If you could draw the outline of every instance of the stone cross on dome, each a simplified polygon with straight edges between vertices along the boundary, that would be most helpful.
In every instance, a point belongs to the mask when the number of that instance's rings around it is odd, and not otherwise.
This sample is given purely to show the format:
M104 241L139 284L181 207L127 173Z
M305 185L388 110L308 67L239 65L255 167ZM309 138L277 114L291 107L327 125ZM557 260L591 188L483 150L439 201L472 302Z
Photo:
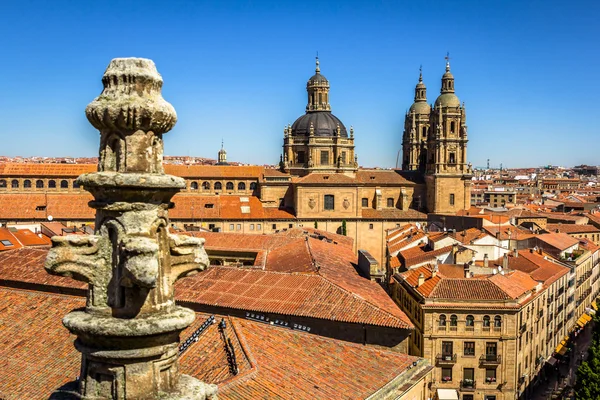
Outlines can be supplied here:
M161 97L162 79L152 60L136 58L118 58L111 61L102 79L104 90L86 109L86 115L91 124L100 131L100 142L98 172L81 175L76 181L94 196L89 206L96 209L95 231L93 235L54 236L45 267L50 274L66 276L89 284L85 310L75 310L64 317L63 323L77 338L74 345L82 354L81 372L77 384L77 398L96 399L152 399L157 398L180 399L216 399L216 387L180 373L178 363L179 333L195 320L195 312L175 304L173 283L181 277L203 270L209 262L203 246L204 239L169 234L168 210L173 196L187 185L182 178L166 175L163 170L163 134L171 130L177 120L174 108Z

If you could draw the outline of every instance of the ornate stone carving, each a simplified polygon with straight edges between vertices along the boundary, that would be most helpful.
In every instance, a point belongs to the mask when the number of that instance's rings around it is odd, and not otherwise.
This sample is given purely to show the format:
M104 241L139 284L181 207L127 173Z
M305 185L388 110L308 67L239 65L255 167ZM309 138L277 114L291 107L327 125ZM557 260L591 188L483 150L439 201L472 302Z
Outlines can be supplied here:
M310 208L310 209L314 209L316 205L316 202L314 198L310 198L308 204Z
M86 309L71 312L63 320L64 325L78 337L74 345L82 354L82 365L77 397L87 399L158 399L216 399L216 387L180 374L178 364L179 333L194 321L194 311L175 305L173 285L177 279L204 269L209 262L201 239L168 234L168 208L171 198L186 185L183 179L164 174L162 167L163 142L162 135L171 129L176 121L175 109L161 97L162 79L151 60L141 59L114 59L103 76L104 91L86 108L86 116L101 134L98 172L80 176L77 181L95 197L90 206L96 209L95 235L74 235L52 238L53 246L46 260L46 270L52 274L67 276L89 283Z
M350 201L346 198L345 197L342 204L344 208L344 209L348 209L350 206Z

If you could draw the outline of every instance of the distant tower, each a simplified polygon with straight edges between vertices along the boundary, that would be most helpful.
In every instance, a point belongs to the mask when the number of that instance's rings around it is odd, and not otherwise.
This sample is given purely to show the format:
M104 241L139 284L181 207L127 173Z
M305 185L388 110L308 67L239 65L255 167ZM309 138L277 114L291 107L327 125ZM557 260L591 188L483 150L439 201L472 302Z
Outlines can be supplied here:
M403 147L403 158L402 169L408 171L413 171L418 170L424 173L426 164L427 142L430 129L430 119L431 107L427 104L426 87L423 81L422 72L422 68L420 68L419 80L415 88L414 102L405 116L405 122L402 145Z
M331 112L329 101L329 82L320 72L320 64L317 56L315 73L308 81L306 86L308 98L305 115L301 116L292 124L284 128L284 135L283 156L280 164L283 170L292 174L302 176L312 172L339 172L353 174L358 168L354 152L354 131L351 127L349 134L343 123L335 116Z
M429 212L442 213L454 213L470 206L471 170L467 163L467 143L466 108L460 102L455 93L454 78L450 70L449 56L446 56L446 70L442 77L441 93L436 100L430 116L431 132L428 136L427 147L427 159L425 175L427 190L427 208Z
M218 153L218 160L217 165L228 165L227 160L227 153L225 149L224 148L223 139L221 148Z

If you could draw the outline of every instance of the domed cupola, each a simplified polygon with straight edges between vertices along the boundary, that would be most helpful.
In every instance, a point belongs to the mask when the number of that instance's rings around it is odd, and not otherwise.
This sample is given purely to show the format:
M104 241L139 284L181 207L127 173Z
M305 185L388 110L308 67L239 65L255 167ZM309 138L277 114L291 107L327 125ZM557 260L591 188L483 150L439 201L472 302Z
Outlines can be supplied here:
M356 172L358 164L354 150L354 132L352 128L348 132L345 126L336 116L332 114L329 102L329 82L320 72L319 60L317 56L315 74L309 79L306 86L308 98L305 114L300 117L292 124L284 127L284 142L280 165L283 171L302 176L313 172L328 173L339 173L352 174Z
M414 101L410 108L409 113L422 114L430 114L431 108L427 102L426 91L426 87L423 81L422 72L422 68L420 68L420 73L419 80L415 88L415 92Z
M435 105L436 107L440 106L445 107L460 107L460 101L455 94L454 83L454 77L450 71L449 54L444 58L446 58L446 68L445 72L442 77L442 82L441 93L436 100Z
M292 125L291 132L291 136L319 136L324 137L331 136L349 137L345 126L336 116L331 113L331 108L329 102L329 82L320 72L319 60L317 56L315 74L308 80L307 85L308 102L306 108L306 114L297 119Z

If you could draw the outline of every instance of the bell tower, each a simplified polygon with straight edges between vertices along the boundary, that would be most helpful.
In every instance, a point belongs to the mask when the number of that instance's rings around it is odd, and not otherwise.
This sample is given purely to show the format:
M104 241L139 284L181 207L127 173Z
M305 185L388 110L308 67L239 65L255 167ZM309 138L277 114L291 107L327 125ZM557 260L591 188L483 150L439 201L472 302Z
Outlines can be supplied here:
M442 77L441 91L430 114L430 124L432 131L428 137L427 144L426 182L427 188L427 207L430 212L441 213L454 213L470 206L471 179L472 175L471 167L467 162L467 142L466 109L455 94L454 77L450 70L450 58L447 54L445 72Z
M427 104L426 87L423 81L422 72L422 68L420 68L419 80L415 88L414 102L405 116L405 122L402 145L403 149L403 156L402 169L406 171L419 171L424 172L426 163L427 144L430 128L430 119L431 107Z

